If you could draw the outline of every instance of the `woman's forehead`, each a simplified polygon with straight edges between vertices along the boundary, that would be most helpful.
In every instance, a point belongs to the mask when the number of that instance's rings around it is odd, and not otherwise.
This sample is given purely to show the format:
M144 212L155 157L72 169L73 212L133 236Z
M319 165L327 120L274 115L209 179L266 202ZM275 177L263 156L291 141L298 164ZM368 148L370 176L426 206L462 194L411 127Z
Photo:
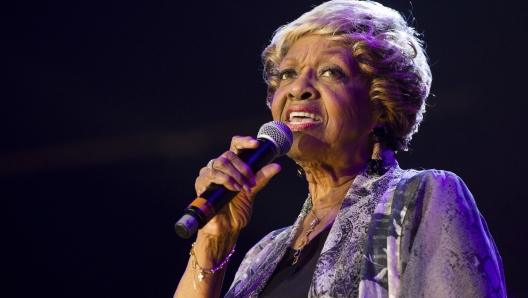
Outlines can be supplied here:
M346 63L350 63L352 59L351 50L340 43L329 39L327 37L319 35L308 35L297 40L290 48L282 60L280 64L285 64L305 62L307 60L319 61L324 60L337 60Z

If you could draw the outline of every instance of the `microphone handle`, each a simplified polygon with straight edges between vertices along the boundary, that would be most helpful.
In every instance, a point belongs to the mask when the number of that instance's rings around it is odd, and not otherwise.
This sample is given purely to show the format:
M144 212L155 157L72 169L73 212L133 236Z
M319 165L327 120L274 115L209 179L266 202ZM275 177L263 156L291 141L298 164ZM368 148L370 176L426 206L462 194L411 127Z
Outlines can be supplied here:
M183 238L188 238L205 225L220 210L232 200L238 193L238 191L232 191L221 185L215 184L211 184L207 189L186 208L182 217L175 225L175 230L178 235ZM276 156L276 146L272 141L262 138L258 138L259 146L255 149L249 149L243 152L239 155L240 159L245 162L254 174L272 161Z

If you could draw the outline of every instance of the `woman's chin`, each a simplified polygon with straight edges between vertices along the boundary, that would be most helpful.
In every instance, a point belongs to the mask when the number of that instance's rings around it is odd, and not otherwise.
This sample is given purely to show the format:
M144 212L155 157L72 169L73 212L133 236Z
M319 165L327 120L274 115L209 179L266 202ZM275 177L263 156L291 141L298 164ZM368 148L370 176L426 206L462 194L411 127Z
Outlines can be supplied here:
M326 152L328 152L329 148L328 144L324 142L321 138L308 133L304 133L301 131L293 131L294 141L291 149L287 155L294 160L298 162L309 162L315 160L322 160Z

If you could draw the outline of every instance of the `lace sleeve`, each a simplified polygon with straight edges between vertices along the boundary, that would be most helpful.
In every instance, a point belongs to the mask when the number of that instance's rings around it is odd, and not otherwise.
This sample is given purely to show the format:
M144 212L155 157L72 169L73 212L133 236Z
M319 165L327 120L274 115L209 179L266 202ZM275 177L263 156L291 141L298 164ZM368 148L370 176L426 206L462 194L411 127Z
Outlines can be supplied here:
M461 179L452 173L440 171L429 171L424 176L418 191L418 196L423 198L422 218L415 236L407 265L402 277L400 297L506 297L506 293L501 259L483 218L476 207L473 197Z

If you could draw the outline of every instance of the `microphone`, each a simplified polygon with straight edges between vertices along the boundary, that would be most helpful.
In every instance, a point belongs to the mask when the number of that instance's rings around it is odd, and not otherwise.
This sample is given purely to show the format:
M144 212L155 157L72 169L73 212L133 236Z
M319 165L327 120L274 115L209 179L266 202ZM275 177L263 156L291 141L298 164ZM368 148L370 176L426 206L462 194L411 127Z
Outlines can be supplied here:
M183 238L188 238L205 225L220 210L232 200L239 192L229 190L224 185L212 184L186 208L182 217L175 225L175 230L178 235ZM245 162L254 174L277 157L284 155L290 150L293 142L293 135L288 126L281 122L275 121L271 121L261 126L257 136L257 141L261 144L255 149L247 149L239 155L240 159Z

